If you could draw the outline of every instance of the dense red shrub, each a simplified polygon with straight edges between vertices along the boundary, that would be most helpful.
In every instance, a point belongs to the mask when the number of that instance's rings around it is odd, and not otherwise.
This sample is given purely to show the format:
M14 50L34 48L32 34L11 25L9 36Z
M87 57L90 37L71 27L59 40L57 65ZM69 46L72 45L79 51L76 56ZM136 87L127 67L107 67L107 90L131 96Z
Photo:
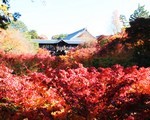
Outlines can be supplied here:
M67 70L69 71L62 71L64 70L59 71L59 74L55 70L55 74L57 73L57 77L56 77L52 80L55 81L55 85L69 104L74 108L73 114L77 114L81 116L88 117L91 119L98 115L98 118L104 118L104 117L108 118L108 116L112 119L122 118L122 119L127 117L126 114L134 114L131 112L137 112L137 114L142 114L136 111L140 110L140 112L144 110L148 116L148 112L150 112L148 108L148 105L146 103L148 99L149 102L149 96L150 92L146 90L149 89L150 85L150 79L149 74L150 76L149 68L147 69L142 68L138 70L137 69L136 67L128 68L124 69L123 67L119 66L115 66L112 68L100 69L99 71L94 68L88 68L90 69L84 68L82 67L74 70L70 69ZM143 110L140 105L138 108L137 104L142 100L142 95L145 96L145 100L147 100L140 103L145 106L146 106ZM133 104L131 111L129 111L128 112L130 105L131 100ZM146 83L146 87L139 87L141 83ZM121 115L118 111L124 111ZM135 115L135 117L140 117L137 115ZM142 72L143 74L140 73Z
M37 119L101 119L142 119L146 119L150 118L149 114L150 112L150 68L139 68L136 66L125 68L119 65L116 65L110 68L99 68L97 69L93 67L89 68L85 68L81 65L75 69L71 69L69 68L65 70L59 69L48 68L42 73L33 72L26 75L20 76L12 75L13 71L1 64L0 67L0 115L0 119L20 119L27 118L32 120Z
M39 72L43 71L48 67L55 67L53 68L57 67L55 63L57 63L57 60L55 60L55 57L50 55L50 54L43 52L45 50L41 50L36 54L24 54L18 55L10 53L6 53L2 51L0 51L0 62L6 65L8 68L13 69L13 73L16 74L26 74L30 72L37 72L35 71Z
M70 57L73 55L61 56L52 56L47 52L49 51L41 50L41 48L37 54L24 54L18 55L10 53L5 53L4 51L0 51L0 62L6 65L8 68L13 69L13 74L17 74L18 75L23 74L27 74L31 72L44 72L46 69L51 68L63 69L74 68L78 68L81 61L81 57L76 61L77 58L74 54L74 57ZM84 54L86 55L85 59L89 57L88 54L90 52ZM82 58L82 62L84 59L85 58Z
M27 76L21 76L11 75L12 71L3 65L0 65L0 113L0 119L6 119L4 118L11 119L20 119L22 116L23 118L27 117L32 120L32 119L36 119L42 117L41 119L44 117L52 117L51 113L52 114L56 114L58 111L60 115L61 114L61 110L67 109L64 101L62 97L57 94L56 89L51 87L49 88L44 84L42 82L49 79L44 74L40 73L33 73ZM5 107L6 111L2 111ZM44 114L42 115L40 117L40 114ZM8 113L6 112L9 111Z

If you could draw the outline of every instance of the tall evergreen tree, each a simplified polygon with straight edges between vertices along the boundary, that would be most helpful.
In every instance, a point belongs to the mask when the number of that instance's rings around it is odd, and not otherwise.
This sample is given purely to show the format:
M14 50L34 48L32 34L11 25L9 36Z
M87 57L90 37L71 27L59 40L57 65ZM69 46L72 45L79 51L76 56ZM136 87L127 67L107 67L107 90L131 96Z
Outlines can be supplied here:
M135 19L136 20L130 22L130 27L126 29L126 31L128 34L128 40L127 38L126 42L131 43L134 47L134 52L133 57L134 57L133 61L139 66L149 67L150 65L150 18L139 18Z
M137 9L136 9L132 15L130 15L129 21L131 22L138 18L146 18L150 17L149 15L149 11L145 10L144 6L145 7L144 5L142 6L139 4Z

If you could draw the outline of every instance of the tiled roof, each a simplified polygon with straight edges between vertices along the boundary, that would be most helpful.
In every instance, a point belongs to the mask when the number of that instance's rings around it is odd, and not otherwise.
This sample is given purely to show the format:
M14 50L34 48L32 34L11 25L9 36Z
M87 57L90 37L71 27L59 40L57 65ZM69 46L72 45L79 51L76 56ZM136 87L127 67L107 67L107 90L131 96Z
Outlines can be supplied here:
M65 40L69 40L76 37L80 35L87 30L84 28L82 29L67 35L64 39Z
M77 37L79 36L86 31L88 31L84 28L82 29L77 31L73 33L69 34L62 40L52 39L50 40L36 39L32 41L37 43L44 44L56 44L62 41L63 41L68 44L81 44L85 42L86 41Z
M81 44L85 42L83 39L77 38L72 38L74 39L66 40L62 40L65 42L69 44Z

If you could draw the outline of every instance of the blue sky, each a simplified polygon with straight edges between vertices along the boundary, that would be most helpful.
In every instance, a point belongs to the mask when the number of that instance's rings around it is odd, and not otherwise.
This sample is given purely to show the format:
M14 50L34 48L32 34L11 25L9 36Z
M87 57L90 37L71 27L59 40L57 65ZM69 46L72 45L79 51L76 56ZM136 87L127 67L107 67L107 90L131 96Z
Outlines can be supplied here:
M49 38L53 35L64 33L70 33L83 28L86 27L91 34L95 36L97 35L106 34L112 34L112 26L111 28L113 11L118 10L119 14L123 14L128 18L134 11L138 7L138 3L140 3L140 5L145 5L145 10L146 8L149 12L150 10L150 0L45 0L46 4L41 2L41 0L33 0L36 2L31 2L31 0L10 0L11 5L11 9L9 9L13 12L20 12L22 16L21 16L20 20L24 22L27 26L29 30L33 29L37 31L39 35L43 34L47 36Z

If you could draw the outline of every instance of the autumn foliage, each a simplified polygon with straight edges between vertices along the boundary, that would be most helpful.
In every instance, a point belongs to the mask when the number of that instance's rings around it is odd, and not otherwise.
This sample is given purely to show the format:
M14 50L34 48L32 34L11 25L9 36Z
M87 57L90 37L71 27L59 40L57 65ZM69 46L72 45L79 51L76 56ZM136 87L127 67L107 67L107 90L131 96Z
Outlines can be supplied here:
M27 118L31 120L40 119L50 120L61 119L74 119L72 120L81 119L90 119L88 120L97 119L149 119L150 109L150 68L139 68L136 66L125 68L119 65L117 65L107 68L97 68L92 67L86 68L81 65L83 64L78 64L78 66L70 68L62 69L55 67L52 68L51 62L57 59L47 55L43 55L38 54L35 56L19 56L20 60L14 59L19 57L16 56L10 57L7 53L5 57L3 52L3 57L0 58L4 60L3 61L0 66L0 119L6 120L7 119L16 120L23 119ZM16 75L15 68L11 69L8 68L6 63L8 58L13 64L17 67L14 61L15 60L19 62L21 69L28 65L26 60L30 60L30 64L35 64L38 69L34 71L28 67L26 74ZM22 67L19 61L23 64ZM25 65L24 63L20 61L24 61ZM5 62L4 57L6 60Z
M16 30L12 29L10 29L4 30L0 28L0 49L6 52L18 54L22 54L26 53L26 54L30 53L28 54L32 54L36 53L36 51L32 42L26 39L24 35L22 35L24 34Z
M64 56L51 56L47 50L39 49L36 54L24 52L24 54L15 54L15 52L9 52L4 49L0 49L0 120L72 120L146 120L150 119L150 67L146 63L147 67L137 66L138 62L130 58L142 47L134 44L138 42L139 39L146 40L143 42L149 43L147 37L142 37L145 35L140 33L139 37L135 37L129 34L134 29L130 28L128 30L116 35L108 37L109 41L102 46L99 46L100 40L97 45L90 47L80 47L69 52ZM145 43L143 49L149 50ZM128 63L132 62L134 65ZM122 66L118 64L123 63Z

